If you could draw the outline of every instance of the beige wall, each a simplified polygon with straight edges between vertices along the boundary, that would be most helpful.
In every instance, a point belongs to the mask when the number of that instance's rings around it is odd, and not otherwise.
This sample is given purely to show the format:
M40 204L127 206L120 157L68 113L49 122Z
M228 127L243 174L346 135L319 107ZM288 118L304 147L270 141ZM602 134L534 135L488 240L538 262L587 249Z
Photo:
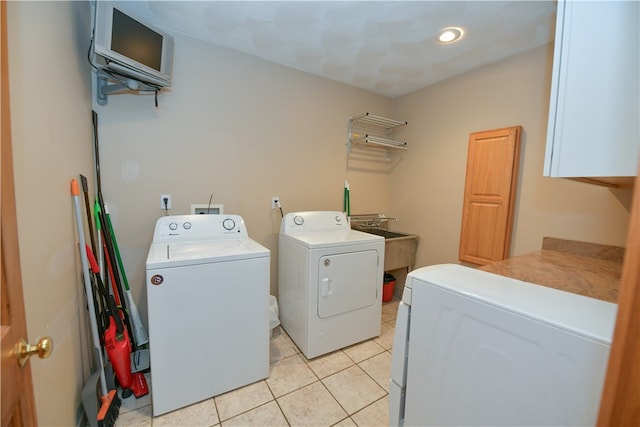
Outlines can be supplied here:
M90 371L90 347L87 337L85 301L76 247L75 226L69 182L81 172L92 178L91 121L91 100L89 67L85 59L89 30L89 2L8 2L8 38L12 125L17 209L23 282L29 338L31 342L37 342L38 337L49 335L54 339L54 352L48 360L31 359L38 419L41 425L74 425L84 379Z
M225 212L243 216L251 237L271 250L271 287L273 295L277 294L277 244L281 217L279 211L271 211L271 196L279 196L284 212L308 210L342 210L343 185L346 176L352 189L352 211L386 211L388 207L388 175L346 170L347 121L350 115L364 111L389 114L391 99L184 37L176 37L173 82L170 92L159 95L159 107L155 109L152 96L110 95L107 107L95 106L99 116L100 156L103 193L114 222L130 283L142 313L146 318L146 299L144 286L145 262L155 223L163 213L160 209L160 194L172 194L172 214L188 214L192 203L206 204L213 193L213 203L223 203Z
M547 236L624 246L629 220L630 191L609 189L564 179L551 179L542 176L545 146L552 57L552 45L547 45L495 64L465 74L399 98L395 101L394 115L410 122L402 136L409 142L409 150L402 163L391 176L390 215L400 219L393 228L417 234L421 237L417 258L417 266L458 261L458 255L468 139L470 132L523 125L520 168L511 255L518 255L540 248L543 236Z

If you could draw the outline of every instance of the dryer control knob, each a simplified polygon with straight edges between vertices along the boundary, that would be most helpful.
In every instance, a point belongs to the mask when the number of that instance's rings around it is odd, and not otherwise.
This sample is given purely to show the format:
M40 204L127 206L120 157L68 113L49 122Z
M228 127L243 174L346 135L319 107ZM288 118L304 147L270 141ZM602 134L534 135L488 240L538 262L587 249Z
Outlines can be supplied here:
M229 231L234 229L236 225L234 220L230 218L226 218L223 222L222 224L224 228L224 229L229 230Z
M295 216L293 220L296 225L302 225L304 223L304 219L303 217L298 215L299 216Z
M169 229L172 230L176 230L178 228L178 224L176 223L170 223L169 225Z
M183 227L185 230L189 230L192 226L193 225L189 222L185 222L183 225Z

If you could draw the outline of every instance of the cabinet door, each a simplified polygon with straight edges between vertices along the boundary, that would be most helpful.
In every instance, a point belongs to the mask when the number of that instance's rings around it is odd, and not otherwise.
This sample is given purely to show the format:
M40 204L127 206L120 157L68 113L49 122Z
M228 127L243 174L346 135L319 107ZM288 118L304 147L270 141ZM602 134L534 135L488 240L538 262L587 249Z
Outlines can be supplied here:
M599 2L559 1L558 5L555 48L544 175L554 177L607 177L634 176L637 172L639 133L639 31L640 14L638 1L603 1Z
M462 261L483 265L504 259L509 255L519 159L521 126L471 133L469 142L461 232L459 258Z

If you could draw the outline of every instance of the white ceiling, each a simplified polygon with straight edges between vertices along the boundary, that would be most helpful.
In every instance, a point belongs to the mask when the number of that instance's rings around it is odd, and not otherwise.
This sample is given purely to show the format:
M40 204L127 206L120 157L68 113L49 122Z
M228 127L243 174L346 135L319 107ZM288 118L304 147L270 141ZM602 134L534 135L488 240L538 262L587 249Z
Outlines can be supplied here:
M451 1L139 1L117 2L126 9L158 27L262 58L280 64L391 97L396 97L549 42L554 38L556 1ZM456 44L444 45L435 42L434 37L441 28L450 26L461 27L465 32L463 39Z

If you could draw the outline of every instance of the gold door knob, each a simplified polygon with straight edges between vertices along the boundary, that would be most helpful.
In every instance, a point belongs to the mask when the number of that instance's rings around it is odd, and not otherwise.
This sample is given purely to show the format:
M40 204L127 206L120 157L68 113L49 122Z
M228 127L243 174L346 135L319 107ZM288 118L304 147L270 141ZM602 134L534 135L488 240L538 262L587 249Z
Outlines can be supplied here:
M53 340L49 337L42 337L39 341L35 346L28 343L22 338L16 346L16 353L18 360L18 362L21 367L25 365L27 360L34 354L38 354L38 357L43 359L48 358L51 354L53 350Z

